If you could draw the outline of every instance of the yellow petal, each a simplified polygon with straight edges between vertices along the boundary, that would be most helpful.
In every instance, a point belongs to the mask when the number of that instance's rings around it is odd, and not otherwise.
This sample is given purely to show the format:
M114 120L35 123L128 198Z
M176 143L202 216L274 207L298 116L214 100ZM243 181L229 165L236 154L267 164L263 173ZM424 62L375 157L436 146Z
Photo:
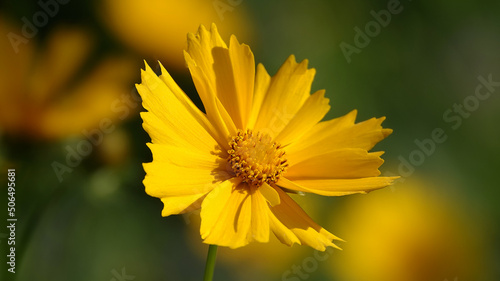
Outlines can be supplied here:
M199 114L193 114L193 110L184 102L180 101L168 86L152 71L150 67L146 63L146 70L142 71L142 84L136 86L143 100L143 106L150 112L146 114L142 114L146 131L153 137L153 135L162 135L166 138L174 139L176 138L190 144L193 148L203 150L213 150L217 143L209 133L212 129L203 115ZM154 143L168 142L167 139L155 137ZM156 131L162 131L161 133Z
M250 232L248 237L251 237L251 241L255 241L265 243L269 242L270 234L270 229L269 214L270 212L268 203L266 203L270 201L264 197L259 187L251 196L252 203L251 214L252 218Z
M296 180L292 181L282 176L276 185L290 190L304 192L313 193L326 196L340 196L358 193L365 193L391 185L393 181L399 177L372 177L352 179L324 179L302 180Z
M223 211L225 205L228 201L231 195L233 189L235 189L242 180L239 178L235 177L218 184L217 185L213 192L209 193L205 199L202 205L202 209L200 214L202 221L201 220L200 233L203 239L208 236L213 227L217 222Z
M181 214L199 209L200 209L203 200L206 194L200 193L202 194L197 194L181 196L162 197L161 200L164 204L164 207L162 211L162 216L166 217L175 214Z
M270 213L271 219L271 229L282 243L284 243L290 246L294 243L311 246L311 247L320 251L324 251L329 246L339 248L331 241L336 240L341 240L318 225L303 211L301 207L294 202L285 192L278 188L277 190L280 196L281 204L275 206L270 208L273 213Z
M231 97L236 97L237 107L236 112L230 113L235 119L237 115L241 121L240 128L243 129L247 128L248 120L250 116L253 101L255 74L255 63L254 56L248 45L240 44L234 35L230 37L229 53L231 62L231 66L233 73L235 89L235 94L231 95L231 92L217 92L221 100L224 105L232 102ZM223 84L226 78L221 78L219 84ZM223 102L227 99L227 103Z
M205 243L236 248L243 246L252 241L264 242L268 242L269 236L269 219L268 215L269 211L265 198L255 189L251 190L247 183L240 184L241 179L233 178L222 183L206 196L202 204L200 233Z
M314 149L317 143L323 141L328 138L329 135L338 135L341 131L353 126L357 115L357 110L354 110L343 116L326 121L318 123L310 130L295 142L290 144L287 148L287 159L293 158L298 156L296 152L299 151L304 151L308 149ZM296 158L295 162L301 161L301 158ZM299 156L308 156L303 154L302 154Z
M297 244L301 245L302 244L298 237L296 236L292 230L291 230L280 221L275 215L271 214L270 215L270 228L281 243L291 246L296 243Z
M236 127L228 112L227 112L216 95L214 86L208 81L210 81L206 74L200 66L196 65L196 63L186 51L185 54L185 58L193 80L193 82L202 101L208 118L213 125L219 135L225 137L227 142L230 136L234 136L237 131Z
M257 67L256 75L255 80L255 84L253 102L249 119L247 127L250 129L254 129L255 123L257 121L258 115L261 109L263 102L268 90L271 80L271 78L263 65L259 63Z
M255 71L255 63L253 55L249 47L239 43L235 36L231 36L229 47L228 49L220 37L216 27L213 24L210 31L201 26L197 34L188 36L188 47L186 59L192 75L196 75L198 80L203 78L203 83L199 82L195 84L202 100L203 104L208 103L207 114L211 115L212 108L210 108L211 96L215 94L233 121L237 128L245 130L251 110L254 87ZM199 71L192 71L195 66L199 67Z
M152 143L158 144L173 145L187 149L190 149L200 151L204 150L199 148L195 143L194 146L191 142L187 141L175 133L170 133L177 131L174 129L167 125L160 119L155 115L149 112L141 112L140 114L143 121L143 127L149 135L151 139Z
M146 189L146 193L152 196L161 198L172 196L178 196L198 194L203 194L213 189L218 183L232 177L227 172L223 163L218 156L209 154L211 152L202 153L195 150L190 150L180 147L165 145L159 145L149 144L153 155L153 162L143 164L146 174L144 181Z
M280 204L280 200L279 195L275 189L275 188L271 186L264 182L264 184L258 188L259 191L264 197L271 206L274 206Z
M224 151L220 151L219 154L209 150L203 151L191 150L172 145L147 143L147 145L151 150L153 157L153 162L164 163L170 163L182 167L197 168L216 169L218 168L223 169L226 164L225 156L228 154Z
M290 121L302 106L310 95L310 89L316 70L307 68L308 60L297 63L293 54L285 62L278 71L276 75L272 77L269 87L261 107L258 118L255 124L254 129L268 134L272 137L276 137Z
M217 181L213 175L211 175L212 171L205 169L194 168L178 167L169 163L156 163L155 162L142 164L147 174L143 182L146 189L146 193L151 196L160 198L170 196L176 196L196 194L201 193L205 193L213 189Z
M214 62L212 54L212 48L218 47L227 49L227 46L221 37L217 30L216 26L213 24L210 30L206 30L205 26L201 25L200 26L196 34L188 33L187 48L187 53L206 75L211 84L215 86L215 74L213 70L213 64Z
M231 36L229 49L218 47L213 48L212 52L214 61L213 68L215 79L216 94L224 107L232 118L237 128L245 130L251 108L253 95L255 74L255 66L253 54L248 46L240 44L234 36Z
M329 99L324 97L325 90L321 90L309 96L309 97L300 109L274 140L284 146L286 146L302 136L321 120L330 109L329 103Z
M374 177L380 175L380 171L378 169L384 162L380 157L384 152L378 152L368 153L366 150L357 148L346 148L311 157L304 160L298 163L289 162L290 166L286 173L286 177L291 180L312 179L318 178L321 179L344 179L368 177Z
M309 132L287 147L287 158L290 162L297 163L310 157L324 154L333 151L345 148L360 148L368 151L377 143L389 135L393 131L390 129L385 129L380 125L386 117L374 118L355 124L354 123L356 111L353 111L344 116L316 124Z
M173 79L166 69L165 69L161 63L159 63L161 69L161 73L160 78L177 98L180 103L198 120L203 123L202 125L222 147L227 144L226 135L219 135L213 126L206 117L206 115L197 108L197 107L191 100L182 90Z
M214 24L209 32L202 25L195 36L191 34L188 37L188 48L186 58L188 62L188 66L193 74L198 76L198 79L205 79L204 83L197 83L196 87L204 104L210 105L211 95L215 94L233 121L237 128L245 130L251 109L254 88L255 70L255 64L253 54L248 46L238 42L235 36L231 36L229 48L226 47L219 34ZM196 66L201 70L197 72L190 69ZM209 105L207 109L207 114L211 115L211 109ZM209 92L210 88L214 92ZM200 75L200 72L205 75Z

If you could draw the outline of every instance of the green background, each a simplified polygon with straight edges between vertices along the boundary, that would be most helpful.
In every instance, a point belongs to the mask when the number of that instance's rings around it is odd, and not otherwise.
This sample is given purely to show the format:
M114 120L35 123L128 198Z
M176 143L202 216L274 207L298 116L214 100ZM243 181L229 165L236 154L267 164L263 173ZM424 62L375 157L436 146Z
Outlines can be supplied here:
M252 37L239 39L251 46L257 62L262 62L272 75L290 54L295 54L298 60L309 59L309 66L318 70L312 90L325 89L333 107L325 119L338 117L354 109L358 109L358 120L387 116L384 126L394 130L393 134L376 146L377 150L384 150L385 164L380 168L383 174L400 174L401 157L408 160L412 152L418 148L414 141L428 139L435 128L442 128L447 136L446 141L436 145L435 151L423 160L409 177L425 178L439 188L449 201L458 201L468 213L472 213L486 226L484 236L499 237L500 208L498 203L500 192L497 176L500 168L500 87L477 106L456 130L442 115L475 93L479 75L500 82L500 1L448 1L401 1L402 12L392 15L390 23L371 38L369 44L350 56L351 62L347 61L340 47L342 42L355 46L355 27L363 28L374 19L370 12L386 9L388 1L244 1L234 9L247 9L253 28ZM14 277L5 272L5 255L0 256L2 270L0 280L113 280L113 269L120 273L123 268L138 280L201 280L205 259L189 244L202 242L187 237L198 230L188 227L183 216L160 217L162 203L158 199L147 196L142 185L144 173L140 163L152 161L151 155L145 144L150 139L142 128L140 117L136 115L119 125L129 142L127 156L120 164L108 165L99 160L96 150L59 183L50 164L54 161L65 162L65 145L75 145L83 136L52 142L35 141L3 135L0 144L0 159L3 169L15 167L17 171L17 272ZM67 4L35 39L41 41L58 24L75 23L89 26L100 38L99 50L92 59L98 60L99 52L118 51L132 52L111 36L95 14L95 2L74 1ZM20 24L20 18L37 10L36 2L22 1L0 3L3 14ZM324 208L314 220L324 224L337 208L351 200L346 198L320 198ZM237 272L244 269L220 262L216 269L216 280L241 280ZM499 239L491 239L491 279L500 279ZM187 70L171 73L190 96L196 95ZM321 263L318 270L311 274L309 280L337 280L328 273L328 263ZM283 270L311 255L313 249L307 248ZM281 280L278 276L253 276L245 280ZM6 239L0 238L1 253L6 253ZM130 82L130 88L141 80L138 68L136 80ZM5 212L1 210L0 221L5 221ZM5 192L1 192L1 202L6 202Z

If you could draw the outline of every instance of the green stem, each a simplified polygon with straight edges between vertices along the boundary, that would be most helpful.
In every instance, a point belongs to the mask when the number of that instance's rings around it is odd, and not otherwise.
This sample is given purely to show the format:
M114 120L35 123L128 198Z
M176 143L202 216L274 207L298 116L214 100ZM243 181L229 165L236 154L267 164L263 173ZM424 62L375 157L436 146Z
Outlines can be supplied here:
M209 245L209 247L206 264L205 271L205 273L203 281L212 281L215 267L217 251L217 245Z

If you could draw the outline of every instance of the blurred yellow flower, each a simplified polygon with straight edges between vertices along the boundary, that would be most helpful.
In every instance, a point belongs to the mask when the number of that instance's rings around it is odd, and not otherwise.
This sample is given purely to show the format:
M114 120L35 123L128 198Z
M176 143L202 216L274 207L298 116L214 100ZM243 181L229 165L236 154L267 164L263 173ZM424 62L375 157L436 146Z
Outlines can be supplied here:
M113 102L121 99L123 94L130 95L130 89L127 83L132 79L135 66L132 60L116 56L104 58L88 75L81 79L77 79L94 44L92 35L86 30L75 27L59 27L52 32L42 46L36 46L32 39L18 46L18 54L7 40L0 41L0 97L0 130L7 134L35 139L56 139L75 134L81 134L82 130L97 127L103 118L116 119L124 112L112 108ZM0 17L0 34L6 34L20 29Z
M256 71L253 54L248 46L238 42L235 36L231 36L228 48L213 24L210 31L201 25L197 34L188 34L188 45L185 58L206 112L201 113L160 64L162 75L158 77L147 64L142 74L142 83L137 88L143 99L143 106L149 111L141 113L144 127L151 137L152 143L148 144L153 154L153 162L144 164L146 175L144 184L149 195L160 198L164 202L163 217L201 208L201 235L205 243L235 248L243 246L252 241L268 242L271 230L284 244L305 244L323 252L327 246L337 247L332 242L336 237L315 223L285 192L307 192L330 196L363 193L389 185L394 178L379 176L378 168L384 161L380 158L381 152L367 152L378 142L391 133L391 129L383 129L380 124L385 118L375 118L355 124L356 110L340 118L320 123L330 108L323 89L311 95L310 90L316 70L307 68L307 60L297 64L293 55L289 57L273 78L260 63Z
M458 208L450 196L437 196L436 189L421 182L406 182L393 192L386 190L368 197L356 198L348 202L332 221L346 240L345 249L331 260L331 272L340 280L375 281L411 281L434 280L442 281L467 280L491 280L486 277L486 264L490 261L481 245L482 241L477 224L473 224L466 211Z
M125 44L140 52L145 56L161 60L170 67L174 67L182 70L186 67L181 55L186 46L185 35L189 32L196 29L200 24L209 24L213 22L219 22L218 26L223 34L229 34L229 31L235 32L244 38L250 37L251 29L251 22L241 1L224 1L188 0L182 1L162 0L127 1L115 0L104 0L98 7L101 17L106 25Z

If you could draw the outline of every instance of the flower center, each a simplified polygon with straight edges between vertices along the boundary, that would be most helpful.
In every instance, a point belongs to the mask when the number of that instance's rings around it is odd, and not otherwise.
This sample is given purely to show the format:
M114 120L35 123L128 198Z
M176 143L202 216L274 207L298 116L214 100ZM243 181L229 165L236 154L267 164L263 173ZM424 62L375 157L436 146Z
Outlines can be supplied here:
M245 182L253 186L258 187L265 183L272 183L277 182L279 178L284 172L288 165L285 157L285 152L277 142L272 142L272 138L268 135L258 133L254 134L250 129L245 132L241 131L229 142L230 147L228 161L234 173Z

